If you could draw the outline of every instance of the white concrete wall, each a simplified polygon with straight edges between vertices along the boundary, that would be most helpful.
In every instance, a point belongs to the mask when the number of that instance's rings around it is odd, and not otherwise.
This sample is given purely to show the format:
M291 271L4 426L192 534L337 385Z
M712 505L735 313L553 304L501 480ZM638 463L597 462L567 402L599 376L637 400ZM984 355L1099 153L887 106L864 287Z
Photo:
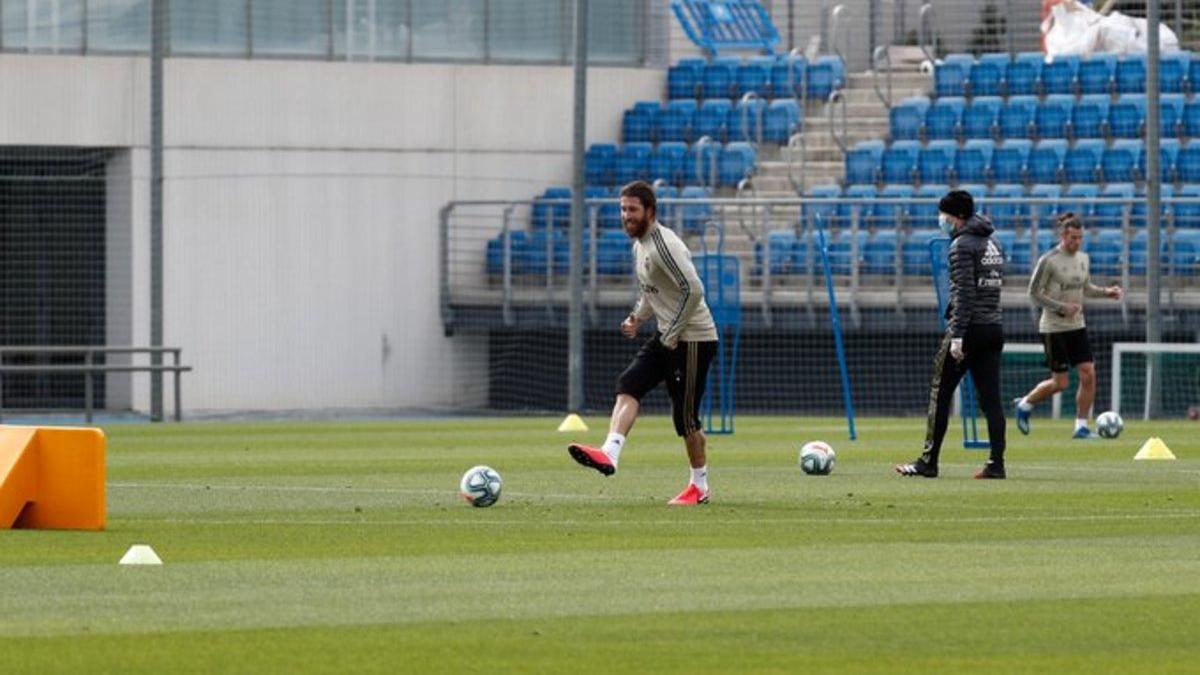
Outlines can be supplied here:
M183 347L185 360L197 369L184 380L187 410L371 407L428 408L484 404L487 353L477 338L443 337L439 307L438 210L455 199L528 199L550 184L569 184L572 134L572 73L569 67L342 63L177 59L167 61L165 112L165 342ZM128 213L110 203L110 233L110 248L127 238L128 254L109 257L131 268L114 272L110 290L109 334L148 342L148 92L145 59L92 57L0 56L0 143L128 147L110 173L129 172L127 185L117 176L109 194L130 199ZM637 99L662 98L666 74L659 69L594 69L589 72L588 141L616 140L622 112ZM134 405L144 406L146 386L134 381ZM123 287L132 288L127 307L120 304Z

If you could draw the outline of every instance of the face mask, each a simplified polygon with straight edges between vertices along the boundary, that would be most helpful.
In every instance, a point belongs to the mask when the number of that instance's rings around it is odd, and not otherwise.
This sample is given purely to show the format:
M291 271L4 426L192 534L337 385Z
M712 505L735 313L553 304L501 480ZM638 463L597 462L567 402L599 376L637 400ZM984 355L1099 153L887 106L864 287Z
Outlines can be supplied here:
M954 224L945 213L939 213L938 221L939 227L944 234L951 235L954 229Z

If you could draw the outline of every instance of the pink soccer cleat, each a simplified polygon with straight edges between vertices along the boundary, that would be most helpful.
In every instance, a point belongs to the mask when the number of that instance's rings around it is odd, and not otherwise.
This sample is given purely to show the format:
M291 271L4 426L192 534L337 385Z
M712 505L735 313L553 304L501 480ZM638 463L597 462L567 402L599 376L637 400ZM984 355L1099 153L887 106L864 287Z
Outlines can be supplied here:
M684 491L668 502L668 505L683 505L688 506L708 503L708 493L700 490L695 484L690 483Z
M569 453L574 460L583 466L595 469L605 476L610 476L615 473L616 467L607 453L600 449L579 444L569 444L568 449Z

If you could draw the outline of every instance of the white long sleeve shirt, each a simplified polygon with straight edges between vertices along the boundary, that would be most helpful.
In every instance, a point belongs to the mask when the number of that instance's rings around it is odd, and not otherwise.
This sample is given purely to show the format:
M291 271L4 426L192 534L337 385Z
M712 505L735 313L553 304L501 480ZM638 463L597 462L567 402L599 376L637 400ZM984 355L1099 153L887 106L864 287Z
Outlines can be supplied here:
M715 341L719 337L713 319L704 297L704 290L687 247L675 233L655 221L640 238L634 241L633 248L636 271L641 293L632 315L645 322L652 316L656 318L663 345L673 349L679 341Z

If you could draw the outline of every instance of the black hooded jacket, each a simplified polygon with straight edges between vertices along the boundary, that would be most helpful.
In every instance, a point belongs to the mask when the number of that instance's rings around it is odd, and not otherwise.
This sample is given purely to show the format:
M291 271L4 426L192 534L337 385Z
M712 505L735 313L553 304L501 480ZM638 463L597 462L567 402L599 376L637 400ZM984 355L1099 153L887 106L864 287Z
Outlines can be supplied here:
M977 214L968 219L964 226L955 230L949 250L950 299L946 312L948 327L953 337L962 338L970 325L998 324L1002 322L1000 298L1003 281L1003 251L999 243L991 237L994 227L986 216Z

